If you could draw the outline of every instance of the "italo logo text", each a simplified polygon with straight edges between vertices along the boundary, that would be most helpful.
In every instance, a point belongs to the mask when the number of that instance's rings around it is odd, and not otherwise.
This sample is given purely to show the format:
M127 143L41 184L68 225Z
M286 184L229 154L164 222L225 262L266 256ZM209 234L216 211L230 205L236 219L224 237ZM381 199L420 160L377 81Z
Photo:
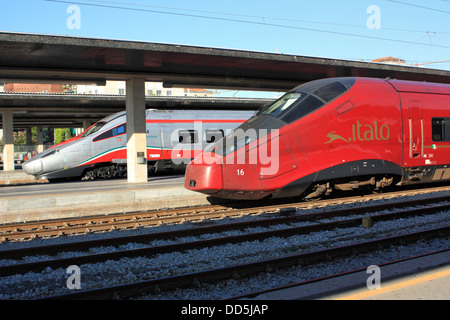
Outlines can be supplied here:
M328 144L336 140L340 140L344 141L348 143L360 141L360 142L369 141L385 141L389 139L391 134L390 127L385 124L381 125L376 121L370 124L364 124L357 120L356 124L352 124L352 132L350 137L346 138L341 135L336 133L336 131L332 131L327 134L328 140L323 144Z

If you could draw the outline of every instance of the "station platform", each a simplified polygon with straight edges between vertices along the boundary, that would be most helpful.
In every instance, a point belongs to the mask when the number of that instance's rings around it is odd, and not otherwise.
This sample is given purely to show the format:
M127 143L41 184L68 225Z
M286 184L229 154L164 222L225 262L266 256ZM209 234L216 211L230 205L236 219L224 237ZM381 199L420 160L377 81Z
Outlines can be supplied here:
M5 183L0 188L0 224L49 220L59 218L71 218L129 212L204 205L210 204L205 195L188 190L184 188L184 175L170 175L149 177L147 183L128 183L126 179L83 181L78 181L59 183L43 183L39 181L31 181L26 184L22 183L23 173L14 172L13 176L18 183L11 182ZM2 173L0 180L6 181L12 177Z
M251 299L258 300L450 300L450 250L440 253L380 266L380 287L369 289L367 285L368 278L374 273L365 270L310 282L261 294Z
M45 183L49 182L46 179L38 180L33 176L26 174L23 170L19 169L20 170L10 171L0 171L0 186L19 185L26 184Z

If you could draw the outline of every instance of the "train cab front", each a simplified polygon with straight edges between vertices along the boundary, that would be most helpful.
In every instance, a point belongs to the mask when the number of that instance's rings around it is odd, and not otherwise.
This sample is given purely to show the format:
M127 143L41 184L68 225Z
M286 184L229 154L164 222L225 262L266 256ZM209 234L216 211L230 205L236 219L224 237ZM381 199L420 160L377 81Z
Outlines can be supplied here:
M206 152L197 157L187 165L185 173L185 180L184 187L190 190L203 193L216 198L239 200L259 200L271 194L262 186L260 186L260 181L255 173L254 167L250 164L240 164L226 163L227 159L213 152Z
M258 138L260 135L255 129L247 130L248 124L241 126L219 141L189 163L186 169L185 176L185 187L190 190L200 192L214 197L227 199L242 200L258 200L269 196L275 190L268 187L264 175L270 173L273 163L265 161L261 165L261 154L258 147L261 142ZM255 125L255 118L248 121L251 125ZM267 134L268 129L264 129L264 138ZM262 160L270 160L266 156ZM261 118L257 121L261 122ZM278 171L278 167L274 169Z
M187 165L185 173L185 188L190 190L212 195L213 195L219 192L223 189L223 172L222 157L212 152L204 152L195 158Z

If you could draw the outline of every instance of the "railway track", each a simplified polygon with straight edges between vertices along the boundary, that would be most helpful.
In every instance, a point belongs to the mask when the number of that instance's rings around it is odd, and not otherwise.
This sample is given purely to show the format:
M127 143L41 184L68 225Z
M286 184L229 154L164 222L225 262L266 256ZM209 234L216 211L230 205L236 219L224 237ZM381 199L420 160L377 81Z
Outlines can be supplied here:
M338 227L343 228L356 227L362 224L362 218L349 219L330 222L321 222L300 226L293 226L260 232L247 232L240 235L219 237L215 238L160 246L147 246L139 249L127 250L120 250L107 253L80 255L74 257L46 260L38 262L26 263L0 267L0 274L5 275L30 272L39 272L46 268L58 268L73 264L95 263L110 260L143 256L148 256L170 252L182 251L220 245L265 239L271 237L285 237L293 235L334 229ZM27 256L44 252L48 255L71 250L78 251L98 246L106 246L117 245L139 241L148 243L156 239L174 239L189 235L196 236L239 229L240 230L264 226L268 227L283 224L317 220L323 218L345 216L355 214L354 210L329 211L301 216L274 218L227 224L208 227L201 227L176 231L131 237L121 237L114 239L106 239L49 246L0 251L0 259L20 259ZM371 216L372 223L393 219L400 219L412 216L427 214L450 209L450 204L441 204L424 208L410 209ZM386 208L378 205L371 208L355 211L368 212Z
M335 274L331 274L323 277L297 282L290 283L290 284L272 288L250 292L237 296L229 297L224 300L251 299L264 299L267 294L292 288L296 288L300 292L305 292L305 295L298 295L295 299L309 300L324 297L321 295L325 292L313 292L315 293L308 292L307 286L311 284L324 281L335 278L339 278L344 276L363 272L367 274L367 267L361 268ZM437 256L443 254L450 253L450 248L441 250L428 252L423 254L410 256L400 259L377 264L378 267L382 268L391 265L396 265L404 262L417 260L424 257ZM347 287L354 289L355 283L349 283ZM405 274L411 272L411 270L405 270ZM360 287L365 284L359 283Z
M275 268L284 268L296 265L305 265L344 256L354 255L360 252L366 252L372 250L380 250L388 246L408 243L432 237L447 237L450 233L450 226L378 239L331 248L310 252L297 254L230 266L168 277L163 278L118 285L45 297L52 300L61 299L124 299L138 296L144 293L153 292L187 286L198 286L203 282L207 282L216 281L229 278L244 277L259 272L269 271Z
M82 265L122 259L131 259L135 257L149 257L169 253L178 253L220 246L227 244L237 244L254 241L264 241L265 239L277 237L282 238L338 229L360 228L363 217L367 217L367 213L393 208L393 204L367 206L360 208L346 209L299 215L295 214L295 207L285 207L288 215L268 218L263 216L255 220L234 223L188 228L181 230L128 237L119 237L111 239L97 240L31 248L25 248L17 250L6 250L0 251L0 259L21 259L27 256L44 253L52 259L29 262L21 261L0 267L0 272L3 276L45 271L49 269L64 268L70 265ZM450 210L450 204L444 203L431 205L430 202L436 202L437 198L415 202L398 203L394 206L404 208L398 211L372 214L371 219L373 223L395 219L404 219L421 215L430 215L437 212ZM119 249L109 252L96 254L88 253L91 248L101 246L119 246L131 242L140 242L144 246L128 250ZM227 268L212 269L208 271L193 272L197 281L205 281L213 274L222 275L217 279L221 279L231 271ZM146 289L151 288L158 290L171 288L170 284L166 285L162 279L155 280L144 280ZM168 282L192 284L197 282L184 275L166 277ZM117 289L115 285L110 289L105 289L125 297L129 295L125 289ZM265 269L276 268L284 264L270 260ZM174 239L170 244L156 245L151 241L160 241L165 239ZM231 276L245 275L248 271L242 271L239 267L232 272ZM316 250L317 255L315 259L321 255L330 258L330 251ZM61 251L67 252L72 250L75 256L67 257L58 257ZM108 297L102 290L94 292L92 297ZM61 298L87 298L79 293ZM137 289L128 284L119 286L135 292ZM243 230L240 235L227 235L230 231ZM303 253L294 255L293 261L303 259ZM430 236L436 230L421 234L422 238ZM441 236L448 236L448 229L441 229ZM251 231L257 227L266 227L265 231ZM184 237L194 237L200 237L194 240L180 240ZM418 208L410 208L412 204L423 205ZM376 236L372 232L368 232L368 237ZM441 202L449 199L446 197L440 197ZM334 221L326 221L322 219L339 219ZM206 239L200 238L208 234ZM258 261L257 266L263 266Z
M293 209L297 210L310 207L311 203L302 201L294 203L278 203L265 205L256 207L234 208L227 206L217 205L193 207L189 208L180 208L168 210L158 210L146 212L135 212L119 214L71 219L58 219L47 221L10 224L0 226L0 242L9 241L22 241L37 238L48 238L67 235L76 235L94 232L102 232L157 226L164 224L175 224L187 222L198 222L206 220L222 219L229 217L239 217L245 215L255 215L263 213L279 213L283 214ZM351 202L355 198L338 199L322 200L316 203L319 205L329 205L345 203L346 201ZM371 195L371 199L381 198L386 195ZM427 200L412 200L408 203L419 203ZM444 201L444 197L437 197L435 201ZM398 193L399 194L409 194L404 192ZM361 201L361 196L356 198Z
M74 251L78 252L88 250L94 247L109 246L117 246L129 243L150 243L155 240L170 239L177 239L188 236L198 236L234 230L243 230L258 227L268 227L285 224L294 224L302 222L311 222L307 225L292 226L255 233L247 232L237 236L228 236L182 243L176 243L172 245L144 247L140 249L116 251L105 254L94 254L62 259L57 259L21 265L17 264L9 266L0 267L0 274L5 275L13 273L35 271L49 267L59 267L74 263L88 263L104 261L111 259L119 259L123 257L143 256L176 251L180 251L228 243L234 243L257 240L275 236L286 236L333 229L339 227L344 228L360 226L363 222L361 217L329 222L313 222L323 219L351 216L359 214L380 211L391 208L392 204L379 204L360 208L335 210L328 210L321 212L302 215L296 215L272 218L264 218L256 220L184 229L180 230L131 236L121 236L113 238L83 241L0 251L0 259L21 259L26 256L37 255L44 251L46 255L56 255L60 252ZM441 211L450 210L450 203L432 204L436 199L432 201L427 199L414 202L409 201L396 204L396 208L409 207L415 205L428 205L413 209L409 208L398 211L374 215L370 217L371 223L433 213ZM442 196L439 201L445 201L450 199Z

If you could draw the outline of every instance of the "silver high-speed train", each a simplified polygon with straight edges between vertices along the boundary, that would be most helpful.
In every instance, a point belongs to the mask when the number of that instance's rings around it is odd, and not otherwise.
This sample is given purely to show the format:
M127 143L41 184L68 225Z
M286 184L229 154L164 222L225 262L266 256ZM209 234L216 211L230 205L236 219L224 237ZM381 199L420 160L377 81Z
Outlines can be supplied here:
M94 179L99 178L112 178L125 175L127 157L126 146L127 142L126 125L126 112L120 112L111 115L99 121L78 136L48 149L27 161L23 164L23 168L26 173L49 181L70 178ZM160 110L150 109L146 111L147 162L150 173L165 170L184 169L188 162L203 151L211 143L216 142L255 114L251 111L193 110Z

